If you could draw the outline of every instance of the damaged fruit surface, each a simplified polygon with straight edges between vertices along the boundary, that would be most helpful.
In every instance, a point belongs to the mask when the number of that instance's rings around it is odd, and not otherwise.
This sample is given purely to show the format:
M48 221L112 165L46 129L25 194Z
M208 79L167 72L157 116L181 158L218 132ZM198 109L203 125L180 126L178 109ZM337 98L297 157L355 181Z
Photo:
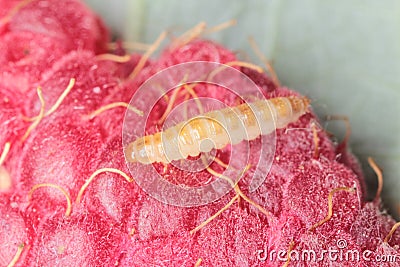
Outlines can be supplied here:
M254 170L251 165L235 188L215 202L196 207L181 207L164 204L151 197L134 181L142 172L130 173L125 160L122 142L122 125L127 107L123 106L107 109L91 118L88 114L115 101L127 103L146 80L163 68L194 60L226 63L239 61L234 53L214 42L197 38L178 47L168 46L159 57L146 62L132 80L129 75L141 60L136 53L127 64L98 59L99 52L104 52L108 39L106 32L98 18L78 1L31 1L16 12L1 29L2 46L9 50L0 59L4 66L11 66L24 58L23 45L14 47L12 42L18 38L37 48L28 51L33 63L25 68L15 67L13 77L24 75L29 82L24 85L28 90L10 87L10 76L0 76L0 156L6 143L11 143L11 149L0 166L10 175L11 185L9 191L0 193L0 252L0 265L23 266L280 266L386 266L396 266L400 260L400 230L389 234L396 222L381 210L380 201L366 202L364 191L364 181L354 160L339 162L337 158L338 150L312 110L284 128L276 131L276 147L271 168L263 183L254 191L247 189ZM184 186L200 186L218 178L209 171L188 172L171 165L154 164L157 173L167 180ZM278 86L265 74L246 67L233 66L251 78L266 98L285 97L300 94L285 87ZM176 100L175 106L196 95L200 97L211 97L229 105L237 105L237 99L218 86L201 84L193 87L192 95L182 88ZM158 124L173 96L168 94L153 111L146 121L149 132L156 131ZM249 142L253 152L248 162L256 161L261 145L260 137ZM232 156L229 147L216 152L216 157L227 164ZM76 79L71 90L60 102L52 114L45 115L60 99L72 78ZM383 255L398 256L397 262L380 262L376 260ZM316 259L305 260L301 258L302 251L315 251ZM344 258L346 251L358 251L360 258L353 260ZM342 258L331 259L327 253L330 249L341 251ZM45 114L22 140L23 135L41 112ZM44 47L59 48L53 53L58 57L50 60ZM223 164L213 163L210 168L223 173ZM0 14L7 14L13 5L3 5ZM36 91L37 85L41 87L45 108ZM58 8L61 4L72 5L66 9ZM73 41L59 41L74 36ZM155 105L144 98L145 105ZM340 154L348 150L340 147Z

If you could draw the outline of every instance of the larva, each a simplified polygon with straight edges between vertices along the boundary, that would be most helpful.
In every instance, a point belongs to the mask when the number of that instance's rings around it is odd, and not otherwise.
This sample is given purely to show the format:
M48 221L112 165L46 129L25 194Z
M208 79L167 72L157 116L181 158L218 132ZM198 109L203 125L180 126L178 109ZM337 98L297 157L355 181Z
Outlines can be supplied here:
M234 145L244 140L251 140L255 139L260 135L267 135L274 131L276 126L277 129L286 127L289 123L297 121L299 117L307 112L310 100L305 97L288 96L290 97L279 97L266 100L258 100L254 102L239 105L209 112L194 117L186 121L180 123L163 131L141 137L132 142L127 146L125 151L126 157L129 162L138 162L144 164L150 164L156 162L169 163L173 160L185 159L189 156L196 156L203 152L209 152L214 148L221 149L230 143Z

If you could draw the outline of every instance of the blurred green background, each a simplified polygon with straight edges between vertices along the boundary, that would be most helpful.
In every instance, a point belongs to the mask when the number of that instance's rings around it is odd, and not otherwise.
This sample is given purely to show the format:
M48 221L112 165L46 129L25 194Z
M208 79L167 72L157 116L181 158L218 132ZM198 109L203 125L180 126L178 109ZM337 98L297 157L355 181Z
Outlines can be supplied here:
M366 161L368 156L372 156L384 171L384 181L383 198L385 205L399 219L400 191L400 118L400 1L395 0L389 1L361 0L345 1L295 0L281 1L277 0L225 1L132 0L107 1L103 0L85 0L89 5L100 14L112 30L114 35L127 41L153 42L160 33L166 29L178 35L201 21L205 21L210 27L232 19L237 19L237 25L206 37L221 43L226 47L253 55L247 40L249 36L253 36L266 56L272 61L282 83L313 98L313 107L321 118L328 114L339 114L349 116L352 127L350 146L353 152L361 161L370 190L370 196L375 195L376 177ZM345 124L341 122L322 123L341 140L345 131ZM262 64L256 57L251 56L252 62Z

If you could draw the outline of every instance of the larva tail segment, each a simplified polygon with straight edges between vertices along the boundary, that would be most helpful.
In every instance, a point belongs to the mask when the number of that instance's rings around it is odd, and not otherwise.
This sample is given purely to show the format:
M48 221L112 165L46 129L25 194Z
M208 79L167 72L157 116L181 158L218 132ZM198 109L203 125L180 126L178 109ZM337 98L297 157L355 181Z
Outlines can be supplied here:
M291 261L291 253L293 250L295 246L295 242L292 240L289 244L289 248L287 252L287 259L283 266L284 267L290 266L289 265Z
M81 201L84 192L89 185L96 176L102 173L109 172L121 175L124 178L129 182L133 182L133 178L129 177L127 174L120 170L113 168L103 168L97 170L87 179L85 183L81 188L79 192L75 201L75 203L79 204Z
M1 167L4 162L9 152L11 147L11 143L10 142L6 142L4 146L3 150L0 156L0 165Z
M254 52L260 59L264 64L267 70L271 77L273 82L276 87L281 87L281 84L277 75L269 60L267 59L261 51L259 47L255 41L253 37L249 37L249 43L252 48Z
M356 189L355 188L355 187L339 187L330 191L328 197L328 213L326 217L322 220L314 224L309 230L309 231L313 231L317 228L329 221L332 218L333 214L333 195L337 192L341 191L345 191L350 193L354 193Z
M388 243L393 235L394 233L400 225L400 222L396 222L398 223L394 224L391 230L387 236L385 237L384 242L384 243Z
M49 187L54 188L60 191L65 197L67 202L67 206L65 214L66 217L69 217L71 213L72 209L72 203L71 198L66 190L60 186L55 184L47 183L43 183L41 184L37 184L32 187L28 194L28 200L31 201L33 193L38 189L44 187Z
M83 116L83 119L87 119L90 120L102 113L108 110L119 107L123 107L128 109L136 113L137 115L142 116L144 115L143 111L140 110L132 106L125 102L115 102L103 106L92 112L88 114Z
M24 142L30 134L33 129L35 129L40 122L43 118L45 113L45 102L42 94L42 90L39 86L37 89L37 93L41 104L41 107L38 116L36 116L32 123L28 128L24 135L22 136L21 141Z
M373 159L372 157L368 157L368 162L371 168L373 169L377 176L378 182L378 186L374 200L374 202L379 202L380 200L381 194L383 187L383 177L381 169L379 167Z
M165 32L164 30L158 37L156 40L143 55L132 72L128 77L127 80L133 80L143 68L144 67L146 62L151 55L155 52L165 38L167 34L166 30Z
M96 59L99 61L112 61L118 63L124 63L128 62L131 58L131 56L129 55L123 55L123 56L112 54L107 53L105 54L101 54L96 56Z
M200 267L202 262L202 258L199 258L196 262L194 266L195 267Z
M7 266L8 267L14 267L17 263L20 258L25 247L25 245L26 244L22 243L18 245L16 253L13 258Z
M33 1L31 0L24 0L20 2L14 7L9 11L7 15L0 19L0 26L7 24L18 12L20 10L31 2Z

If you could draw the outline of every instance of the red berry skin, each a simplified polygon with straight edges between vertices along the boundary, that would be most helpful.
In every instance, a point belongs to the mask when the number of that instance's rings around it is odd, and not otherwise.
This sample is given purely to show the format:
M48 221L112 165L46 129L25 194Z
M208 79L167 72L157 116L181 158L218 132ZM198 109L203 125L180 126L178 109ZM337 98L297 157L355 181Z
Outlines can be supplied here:
M75 200L79 190L84 183L96 169L96 156L103 140L100 131L94 127L86 126L85 127L77 126L71 119L58 117L58 119L46 119L42 121L25 142L19 157L14 159L17 163L15 169L11 172L16 184L17 193L27 196L30 190L37 184L49 183L60 186L68 192L72 200ZM38 209L40 214L53 211L58 207L64 208L66 204L65 196L58 190L53 188L40 188L35 191L32 197L31 203L43 203Z
M122 229L127 233L131 231L126 227L130 220L131 212L132 207L137 206L145 195L141 188L134 182L128 182L125 178L118 174L108 172L104 172L96 177L90 184L83 195L81 203L85 207L90 211L94 211L105 216L109 217ZM108 138L100 148L98 153L94 162L96 169L109 168L114 168L120 170L130 176L131 176L125 162L122 147L122 143L120 133Z
M120 247L123 242L122 233L114 227L113 223L110 222L108 217L84 210L77 209L73 215L67 218L59 214L55 214L47 219L39 226L35 240L29 251L26 261L27 266L112 266L118 262L120 256L123 252Z
M223 63L227 63L236 60L234 53L214 42L205 40L195 40L191 42L180 47L174 48L169 48L165 49L157 62L157 69L161 70L170 66L186 62L195 61L206 61Z
M2 52L0 56L0 79L1 83L18 91L25 93L33 87L41 77L42 73L47 69L60 57L71 50L61 39L52 36L48 36L41 33L23 32L10 32L0 36L0 49Z
M9 150L5 157L3 164L0 167L0 192L8 192L10 193L14 190L15 182L11 174L14 167L13 165L16 161L12 159L19 157L22 144L20 140L27 128L29 124L22 119L23 114L25 114L23 103L24 99L23 95L18 92L14 92L12 89L0 84L0 155L6 151L4 151L9 145Z
M67 87L71 79L75 79L74 86L53 115L54 116L64 116L68 113L68 117L74 118L77 123L84 122L82 116L87 115L101 106L102 100L117 86L119 82L118 78L113 75L117 68L116 63L105 61L98 61L92 51L72 51L62 57L53 64L51 68L47 70L43 73L42 78L38 83L42 89L44 99L46 104L47 110L56 103L57 99L60 97ZM30 116L34 116L38 114L41 106L36 90L32 90L27 94L30 101L27 108L30 112Z
M25 220L19 209L19 205L18 200L14 199L11 194L4 194L0 193L0 226L2 230L0 233L0 247L2 248L0 251L0 265L3 266L8 266L8 265L14 257L17 252L18 247L22 245L28 246L31 242L32 238L32 229L30 225ZM21 254L21 261L25 257L26 253Z
M0 150L2 151L6 142L14 143L18 143L18 140L22 135L28 124L22 120L22 115L25 113L23 103L24 99L23 95L18 92L14 92L11 88L8 88L0 84L0 133L1 131L0 140Z
M72 49L78 50L85 49L100 53L106 51L106 44L109 40L109 36L108 31L100 19L86 6L82 2L74 0L54 1L48 0L44 1L34 0L20 7L16 13L4 24L0 26L0 35L6 32L30 32L36 34L41 34L58 39ZM0 14L9 14L12 8L16 6L17 1L11 1L13 3L0 4Z

